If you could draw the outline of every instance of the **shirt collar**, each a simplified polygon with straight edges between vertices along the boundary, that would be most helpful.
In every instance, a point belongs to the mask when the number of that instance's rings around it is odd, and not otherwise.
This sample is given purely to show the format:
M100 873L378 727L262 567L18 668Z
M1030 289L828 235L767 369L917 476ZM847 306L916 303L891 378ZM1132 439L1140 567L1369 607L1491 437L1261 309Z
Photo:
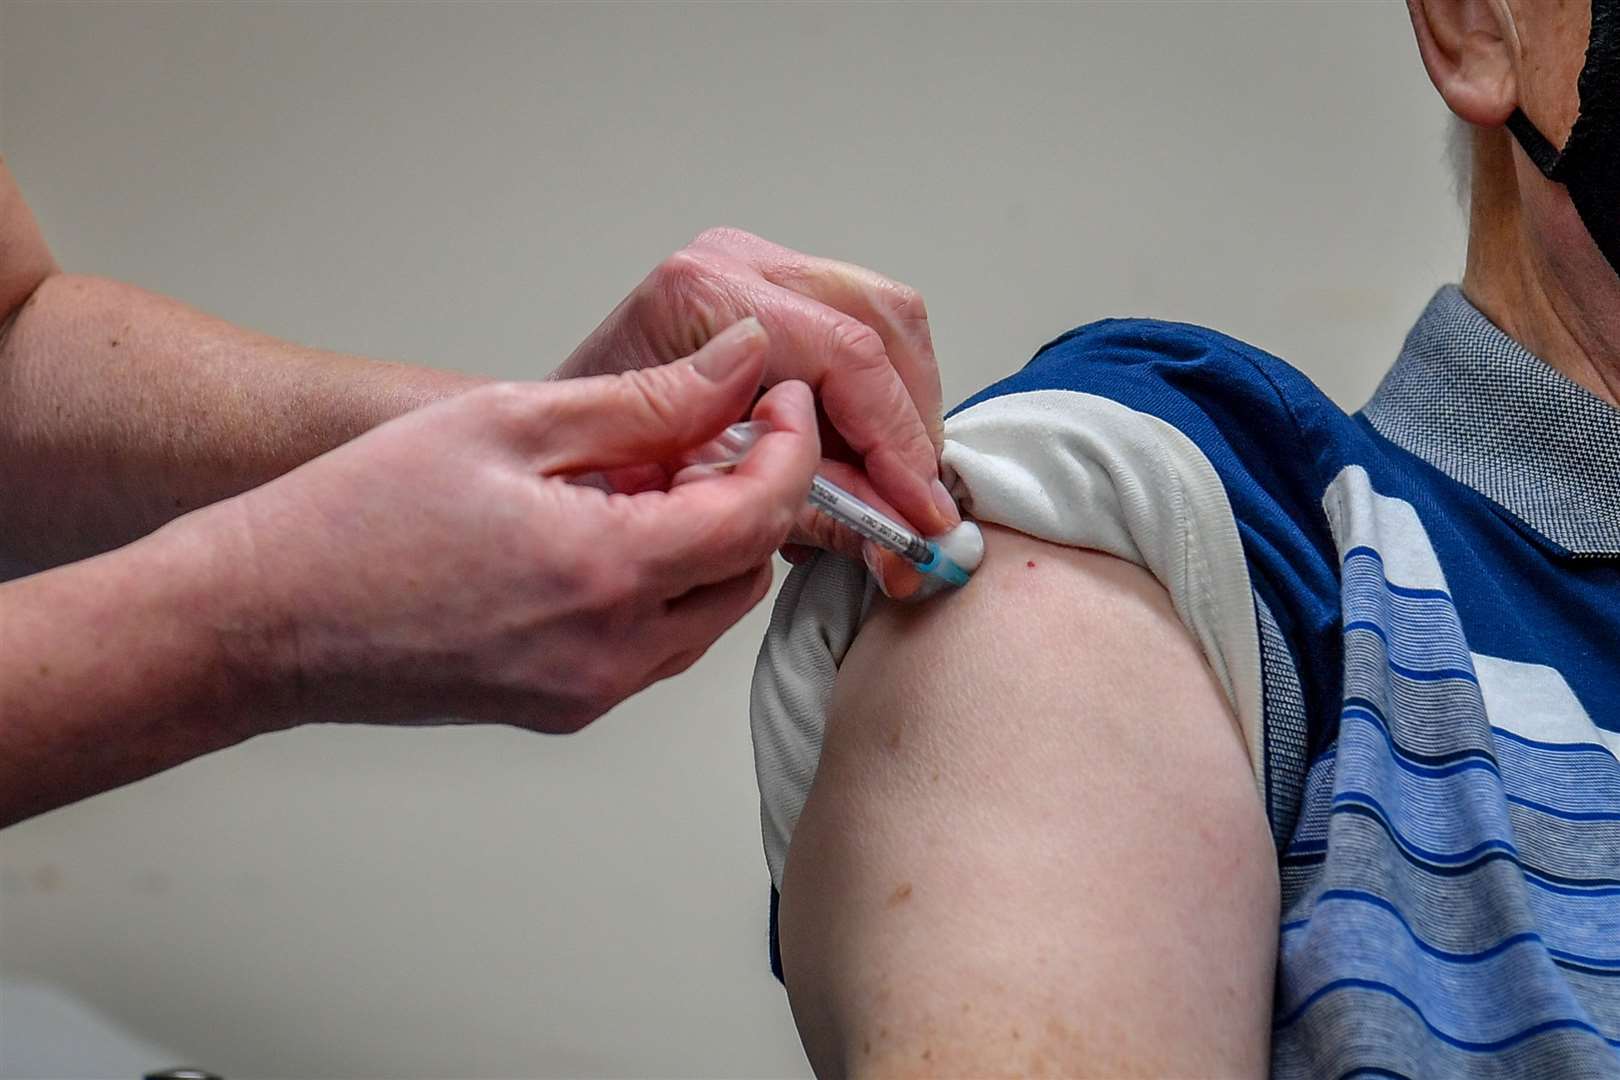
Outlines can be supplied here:
M1620 411L1525 350L1472 305L1455 285L1440 288L1409 334L1399 358L1361 413L1380 434L1495 502L1559 546L1576 555L1620 555Z

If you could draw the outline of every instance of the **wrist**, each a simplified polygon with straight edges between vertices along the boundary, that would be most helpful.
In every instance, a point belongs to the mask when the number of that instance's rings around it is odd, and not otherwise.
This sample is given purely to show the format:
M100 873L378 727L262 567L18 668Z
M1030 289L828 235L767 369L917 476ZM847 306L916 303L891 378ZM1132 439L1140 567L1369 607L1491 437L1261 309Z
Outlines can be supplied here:
M372 360L372 369L369 376L373 383L367 396L364 414L355 425L354 435L415 410L461 394L497 380L488 377L434 368Z
M265 707L225 645L219 629L230 625L232 585L225 561L181 527L100 556L0 585L0 773L0 826L163 770L287 724L286 714Z
M171 611L188 626L195 656L200 712L213 715L226 730L237 732L238 740L296 725L305 718L296 662L296 635L291 617L281 611L272 592L265 588L252 529L239 499L230 499L172 522L125 550L137 564L136 572L172 582L165 599Z

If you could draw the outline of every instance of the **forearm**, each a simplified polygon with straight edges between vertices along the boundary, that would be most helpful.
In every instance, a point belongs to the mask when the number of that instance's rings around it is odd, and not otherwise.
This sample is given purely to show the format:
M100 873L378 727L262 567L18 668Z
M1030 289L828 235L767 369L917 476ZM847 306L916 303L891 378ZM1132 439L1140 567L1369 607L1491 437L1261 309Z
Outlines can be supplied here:
M45 277L0 333L0 543L0 552L44 567L115 548L192 509L256 486L400 414L483 382L471 376L303 348L242 329L136 287L102 279L57 274Z
M234 558L182 523L119 551L0 586L0 826L140 778L242 740L287 720L277 715L268 682L247 678L245 667L231 661L254 652L232 637L245 632L246 620L236 613L244 595Z

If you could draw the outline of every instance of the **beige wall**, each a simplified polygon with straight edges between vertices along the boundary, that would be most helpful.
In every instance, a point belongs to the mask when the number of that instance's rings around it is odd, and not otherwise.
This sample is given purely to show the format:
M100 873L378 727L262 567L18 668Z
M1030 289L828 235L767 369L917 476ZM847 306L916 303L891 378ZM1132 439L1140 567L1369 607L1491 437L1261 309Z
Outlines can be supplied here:
M1461 271L1461 225L1443 165L1443 117L1420 69L1400 3L1136 3L1060 6L551 6L6 4L0 12L0 143L66 267L128 278L263 330L326 346L516 376L547 372L656 261L705 225L735 223L787 244L871 265L920 287L930 304L948 399L962 398L1074 323L1109 314L1149 314L1209 323L1282 353L1349 405L1361 402L1432 288ZM325 727L267 738L0 834L0 1071L7 1075L126 1075L179 1058L248 1076L766 1076L804 1073L783 994L764 970L766 888L745 715L745 684L763 621L759 611L688 675L639 697L581 736L556 740L499 729L387 731Z

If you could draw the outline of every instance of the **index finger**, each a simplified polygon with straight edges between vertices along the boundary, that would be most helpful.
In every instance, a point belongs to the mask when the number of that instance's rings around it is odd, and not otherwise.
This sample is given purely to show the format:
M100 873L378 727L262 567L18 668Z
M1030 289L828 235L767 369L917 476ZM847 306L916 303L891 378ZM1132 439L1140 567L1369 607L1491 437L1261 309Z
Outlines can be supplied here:
M768 421L772 427L731 472L657 492L634 496L637 512L627 525L637 548L648 553L644 565L666 596L678 596L697 586L728 580L767 560L786 538L808 496L811 482L821 458L812 395L803 382L787 381L771 389L754 409L753 418Z
M698 237L693 246L711 248L748 261L767 281L853 317L877 331L889 359L915 406L937 457L943 446L942 391L924 298L915 289L859 265L805 254L740 230L712 230Z
M886 352L879 334L866 324L813 299L766 282L755 274L752 282L739 287L733 277L728 300L740 309L754 313L769 331L770 343L766 372L768 382L799 378L811 384L828 420L856 455L875 488L912 524L930 536L954 525L933 490L938 478L938 455L913 401Z
M738 230L718 229L701 234L688 249L705 269L704 286L692 292L724 307L755 313L771 331L772 345L767 364L767 379L800 378L810 381L833 428L856 453L873 485L914 524L930 535L956 525L958 515L938 482L937 466L942 444L941 390L922 297L908 287L854 265L806 256Z

